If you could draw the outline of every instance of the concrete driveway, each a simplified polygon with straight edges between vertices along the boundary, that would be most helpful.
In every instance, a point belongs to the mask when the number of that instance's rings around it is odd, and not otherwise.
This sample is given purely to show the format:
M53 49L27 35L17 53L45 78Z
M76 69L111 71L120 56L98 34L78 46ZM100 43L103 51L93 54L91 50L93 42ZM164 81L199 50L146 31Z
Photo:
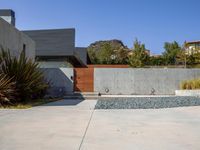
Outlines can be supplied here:
M173 149L180 150L200 150L200 107L192 107L176 108L153 110L94 110L94 108L96 101L89 100L83 101L64 100L46 105L25 110L0 110L0 149L3 150L77 150L108 150L112 149L117 150L169 150Z

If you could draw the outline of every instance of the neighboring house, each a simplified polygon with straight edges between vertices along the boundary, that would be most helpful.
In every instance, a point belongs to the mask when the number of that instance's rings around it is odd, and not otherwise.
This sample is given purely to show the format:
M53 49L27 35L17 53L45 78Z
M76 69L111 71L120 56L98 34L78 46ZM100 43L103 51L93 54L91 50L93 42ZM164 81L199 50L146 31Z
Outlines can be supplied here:
M186 54L188 54L191 55L189 54L200 52L200 41L191 41L189 42L185 42L185 46Z
M35 57L35 42L29 37L25 34L16 29L14 25L15 25L15 15L13 11L11 10L0 10L0 47L1 47L6 50L8 50L9 49L12 55L15 56L19 56L19 55L23 49L24 50L27 57L33 59L34 61Z

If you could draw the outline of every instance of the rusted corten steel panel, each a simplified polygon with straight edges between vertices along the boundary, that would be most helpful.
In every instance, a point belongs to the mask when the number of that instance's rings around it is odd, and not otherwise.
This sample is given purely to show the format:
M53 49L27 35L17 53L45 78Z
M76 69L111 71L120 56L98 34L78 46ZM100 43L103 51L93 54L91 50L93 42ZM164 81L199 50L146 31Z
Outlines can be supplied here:
M74 87L75 91L80 92L94 92L94 68L75 68L74 71Z

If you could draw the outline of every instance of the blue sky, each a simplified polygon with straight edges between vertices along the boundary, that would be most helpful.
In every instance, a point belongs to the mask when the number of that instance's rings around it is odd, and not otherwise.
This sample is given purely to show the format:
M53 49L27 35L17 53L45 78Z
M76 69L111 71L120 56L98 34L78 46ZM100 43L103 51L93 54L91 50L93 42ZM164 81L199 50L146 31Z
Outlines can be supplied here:
M162 52L164 42L170 42L176 40L181 44L185 41L200 40L200 14L199 10L200 2L199 0L0 0L0 9L7 8L11 8L16 12L17 28L21 30L38 29L65 28L76 28L76 46L87 46L91 43L98 40L119 39L123 41L128 47L132 47L134 39L137 38L142 42L146 44L146 47L154 53L158 54Z

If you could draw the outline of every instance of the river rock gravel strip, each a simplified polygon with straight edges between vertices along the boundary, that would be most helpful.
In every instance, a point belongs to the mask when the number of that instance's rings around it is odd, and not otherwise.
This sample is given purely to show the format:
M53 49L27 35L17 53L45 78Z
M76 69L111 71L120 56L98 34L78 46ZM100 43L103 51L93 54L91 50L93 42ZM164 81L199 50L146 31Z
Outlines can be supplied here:
M100 98L99 99L95 107L95 109L151 109L170 108L178 107L193 106L200 106L200 97L187 97L183 96L185 97L117 97L113 98L109 97L109 98L104 97Z

